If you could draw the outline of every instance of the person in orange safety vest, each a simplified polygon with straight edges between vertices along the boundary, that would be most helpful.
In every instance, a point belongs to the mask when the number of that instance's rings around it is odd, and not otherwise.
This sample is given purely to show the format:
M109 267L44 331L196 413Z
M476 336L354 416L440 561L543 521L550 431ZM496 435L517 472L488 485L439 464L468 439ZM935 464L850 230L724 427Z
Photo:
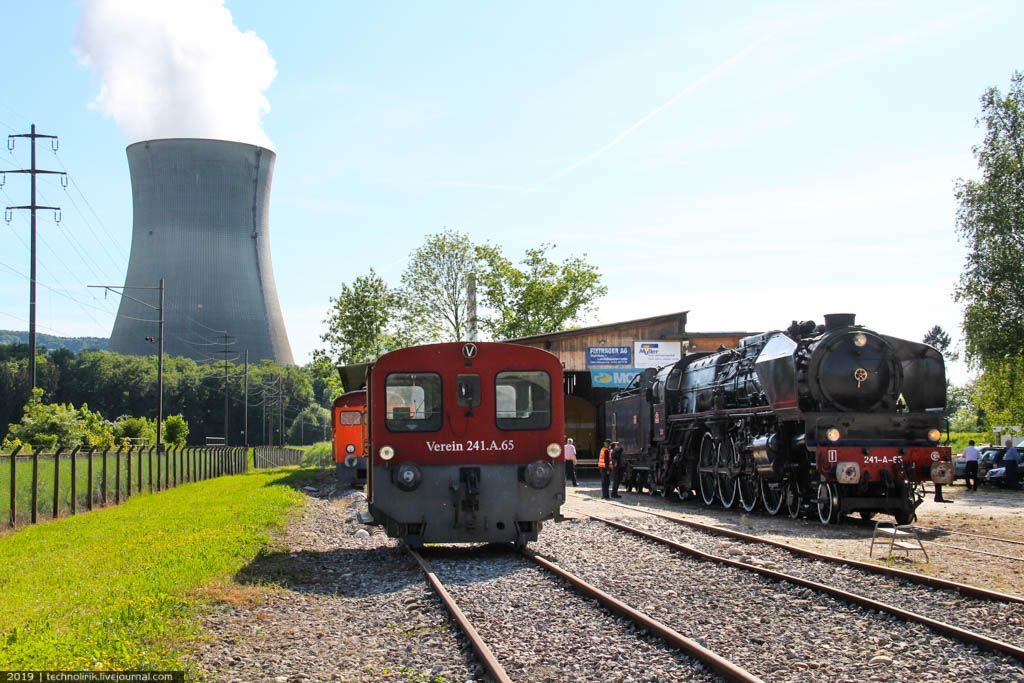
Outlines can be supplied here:
M606 439L599 453L598 466L601 478L602 495L602 499L610 499L609 491L611 476L611 457L610 440Z

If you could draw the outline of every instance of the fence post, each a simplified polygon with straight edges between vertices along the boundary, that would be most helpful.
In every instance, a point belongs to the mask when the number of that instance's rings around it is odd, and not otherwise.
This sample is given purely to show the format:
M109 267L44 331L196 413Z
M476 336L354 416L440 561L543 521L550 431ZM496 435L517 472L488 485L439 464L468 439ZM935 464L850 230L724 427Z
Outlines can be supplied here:
M11 452L10 493L10 527L13 528L16 526L16 483L17 479L16 470L16 458L18 453L21 449L20 445Z
M101 493L101 503L104 507L107 503L108 497L108 465L107 463L108 459L109 447L103 449L103 453Z
M155 451L156 464L155 465L155 487L157 492L161 491L161 485L162 479L161 472L162 468L161 461L161 452L153 446L150 448Z
M180 478L179 468L180 462L179 458L180 454L180 448L173 446L171 447L172 471L173 476L172 483L174 487L178 486Z
M121 457L123 449L123 446L119 446L115 455L115 505L120 504L121 492Z
M149 479L148 483L149 491L152 495L153 491L153 447L151 447L147 449L148 461L148 471Z
M33 459L32 463L32 500L31 523L34 524L38 522L38 469L39 457L42 447L35 449L32 455Z
M54 485L53 498L52 519L57 519L59 515L59 494L60 472L60 454L62 450L62 446L58 444L55 450L54 457Z
M170 488L171 484L171 453L167 449L165 445L160 446L164 449L165 466L164 489Z
M125 496L125 500L129 499L131 495L132 485L132 456L134 448L134 445L129 445L128 449L125 455L126 477Z
M95 447L91 447L88 452L87 471L88 499L87 500L87 510L91 511L93 508L94 482L94 462L93 458Z
M75 515L77 511L77 474L76 465L77 455L82 446L78 446L70 453L70 486L71 490L70 505L70 515Z
M138 464L137 465L137 493L141 494L143 491L143 455L144 447L139 446L137 453Z

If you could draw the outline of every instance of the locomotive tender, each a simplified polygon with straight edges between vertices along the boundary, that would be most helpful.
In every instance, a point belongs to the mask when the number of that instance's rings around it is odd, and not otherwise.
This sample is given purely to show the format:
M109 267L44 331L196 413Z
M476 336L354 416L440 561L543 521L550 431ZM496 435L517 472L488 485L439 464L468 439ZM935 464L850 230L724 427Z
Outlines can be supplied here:
M923 480L951 484L953 472L949 447L940 446L946 395L944 362L940 353L926 345L883 335L858 325L853 314L825 315L825 325L795 321L787 330L762 333L742 339L737 347L687 355L677 363L638 375L631 386L605 404L605 427L611 439L621 441L627 466L626 484L669 495L674 489L683 500L698 494L705 504L752 511L760 504L772 516L784 512L795 518L808 506L815 508L822 524L837 523L842 515L856 511L867 520L879 512L893 515L898 523L910 523L923 498Z
M453 342L412 347L385 354L367 372L370 441L369 492L370 513L391 537L402 539L414 548L427 543L474 543L509 542L521 547L538 536L543 521L555 518L565 498L564 467L561 444L564 433L563 376L559 359L546 351L518 345L486 342Z

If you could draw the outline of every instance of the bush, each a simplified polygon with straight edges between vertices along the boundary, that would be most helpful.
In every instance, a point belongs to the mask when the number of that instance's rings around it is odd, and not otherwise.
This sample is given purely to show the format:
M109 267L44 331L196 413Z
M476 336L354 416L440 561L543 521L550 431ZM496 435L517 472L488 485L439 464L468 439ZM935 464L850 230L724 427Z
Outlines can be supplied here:
M113 426L99 414L89 410L87 405L83 404L81 408L76 409L73 404L47 404L42 402L42 390L36 387L24 408L24 412L20 422L10 425L7 438L12 442L16 440L21 442L25 448L52 450L57 448L72 449L78 447L108 447L114 444Z
M180 447L186 445L189 432L189 427L188 423L182 415L171 415L165 418L163 426L163 440L165 445Z
M117 444L124 446L137 445L150 446L155 444L156 438L155 420L151 420L141 417L122 415L114 422L113 430L114 439Z
M304 467L330 467L333 463L333 445L329 442L319 442L312 446L304 453L301 464Z

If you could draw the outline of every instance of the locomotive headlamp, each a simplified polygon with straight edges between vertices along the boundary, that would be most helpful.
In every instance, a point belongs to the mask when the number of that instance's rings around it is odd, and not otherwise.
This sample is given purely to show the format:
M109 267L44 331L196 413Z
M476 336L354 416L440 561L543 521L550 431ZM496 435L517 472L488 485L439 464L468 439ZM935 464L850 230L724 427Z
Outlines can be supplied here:
M350 454L354 453L355 451L355 446L352 444L348 444L346 447L346 452Z
M358 459L353 455L350 454L345 456L344 461L343 460L345 466L351 468L355 468L358 463Z
M938 442L941 438L942 434L940 430L935 428L933 428L928 431L928 439L934 442Z
M412 491L419 487L422 481L422 472L415 464L406 462L400 465L394 475L394 483L401 489L405 491Z
M831 427L826 432L826 437L828 441L832 442L836 442L840 439L841 435L839 428Z
M551 443L546 447L546 452L549 457L553 459L558 457L561 453L561 448L560 444L556 443Z
M537 489L542 489L548 486L552 480L554 471L552 466L548 461L538 460L527 465L523 474L523 478L530 487Z
M390 446L382 446L379 451L379 455L382 460L388 461L392 459L395 454L394 449Z
M858 333L854 335L853 340L854 344L858 347L864 347L867 343L867 336L863 333Z

